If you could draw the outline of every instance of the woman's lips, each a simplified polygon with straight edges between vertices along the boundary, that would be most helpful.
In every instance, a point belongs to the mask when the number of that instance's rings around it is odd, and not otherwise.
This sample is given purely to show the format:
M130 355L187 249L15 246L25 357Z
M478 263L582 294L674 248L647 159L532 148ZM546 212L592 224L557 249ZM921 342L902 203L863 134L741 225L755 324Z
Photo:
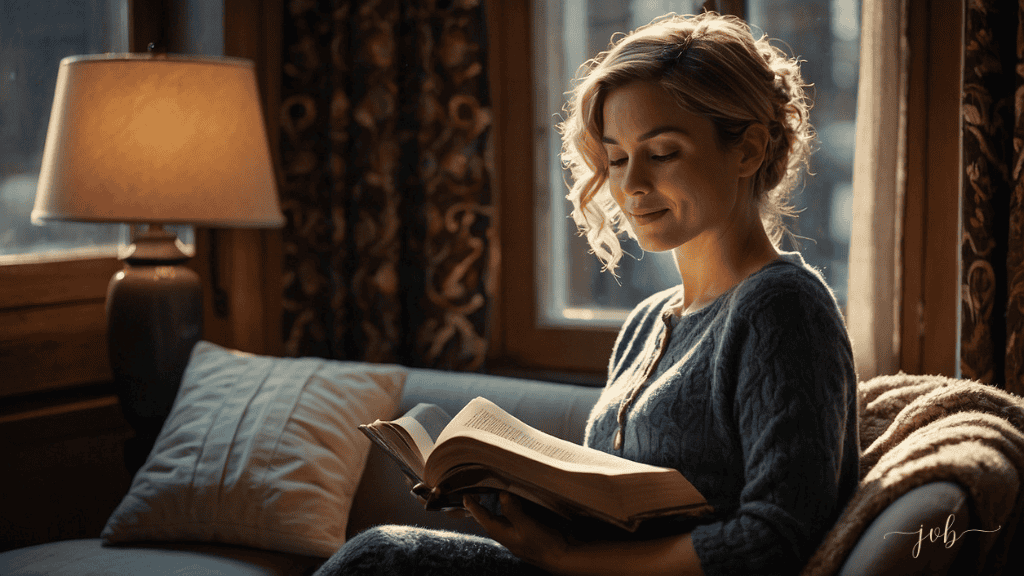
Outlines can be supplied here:
M639 225L645 225L654 222L663 216L668 213L668 208L656 211L643 213L644 214L631 214L631 217L634 222Z

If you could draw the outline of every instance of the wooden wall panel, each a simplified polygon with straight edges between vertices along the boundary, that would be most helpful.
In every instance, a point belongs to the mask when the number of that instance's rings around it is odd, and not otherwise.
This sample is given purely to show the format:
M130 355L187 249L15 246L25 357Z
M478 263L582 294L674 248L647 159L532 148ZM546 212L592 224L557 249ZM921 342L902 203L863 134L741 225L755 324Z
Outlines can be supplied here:
M103 299L58 305L31 307L0 311L0 397L69 387L74 385L109 381L111 377L107 355L105 310Z
M282 296L281 268L283 259L280 230L197 230L197 253L191 265L203 278L204 300L204 338L226 346L253 353L279 355L284 351L281 333ZM258 2L239 0L224 0L224 55L254 60L265 117L271 154L280 181L277 140L278 134L277 111L279 100L282 0L262 0ZM228 309L226 315L219 315L213 305L213 274L227 295ZM211 264L211 259L216 261L215 272Z
M131 478L123 464L123 442L132 433L120 413L116 397L103 396L66 404L12 413L0 413L0 462L13 463L0 478L0 537L0 551L64 539L97 537L109 516L127 491Z

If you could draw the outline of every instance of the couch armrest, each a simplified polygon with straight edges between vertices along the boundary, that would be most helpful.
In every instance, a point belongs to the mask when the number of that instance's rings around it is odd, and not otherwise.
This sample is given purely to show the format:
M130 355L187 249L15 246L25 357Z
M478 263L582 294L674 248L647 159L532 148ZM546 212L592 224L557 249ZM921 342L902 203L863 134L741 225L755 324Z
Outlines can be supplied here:
M948 573L962 544L962 540L949 538L955 530L958 537L969 520L967 495L960 485L950 481L937 481L924 484L907 492L882 511L863 533L839 572L839 576L895 575L903 576L924 575L943 575ZM933 529L937 539L933 542L929 537L929 531ZM951 525L949 534L944 534L948 521ZM954 526L952 519L960 519Z

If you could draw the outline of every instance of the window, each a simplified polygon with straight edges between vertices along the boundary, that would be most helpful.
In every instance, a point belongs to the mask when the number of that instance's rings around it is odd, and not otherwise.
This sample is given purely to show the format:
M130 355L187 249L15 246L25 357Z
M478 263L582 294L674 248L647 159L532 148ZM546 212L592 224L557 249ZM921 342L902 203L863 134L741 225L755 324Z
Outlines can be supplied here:
M110 378L106 358L104 300L106 286L118 266L115 253L121 231L118 226L61 225L33 226L30 219L59 63L64 56L86 52L128 51L129 0L46 0L34 2L4 1L0 3L3 18L0 22L0 371L6 375L0 398L96 383Z
M625 239L617 278L601 270L601 262L590 253L586 241L578 236L565 195L569 174L560 167L558 154L561 143L553 126L560 120L570 80L582 63L606 48L613 33L631 30L669 12L691 13L700 11L703 1L620 0L616 2L584 0L536 1L533 5L533 65L535 85L534 132L536 215L536 278L537 323L554 327L619 326L632 306L650 294L678 283L678 275L670 254L644 253L634 241ZM744 16L753 27L788 45L787 52L807 61L801 66L805 81L813 84L811 120L819 135L820 145L810 164L813 174L794 195L794 203L801 216L791 227L796 238L785 241L782 249L799 250L810 264L820 269L841 303L845 303L851 214L852 175L859 47L860 0L748 0Z
M805 81L814 85L809 90L814 102L810 119L818 134L819 147L811 159L811 174L803 188L796 191L794 202L800 214L794 229L799 243L786 245L785 249L799 249L808 263L820 269L843 307L847 299L848 261L852 214L852 175L855 140L860 38L860 0L831 0L827 2L804 0L757 0L747 2L747 19L754 26L790 45L792 53L804 60L802 71Z
M140 0L43 0L23 3L5 0L0 1L0 130L0 302L0 371L6 375L0 393L5 398L61 390L72 390L110 380L105 340L106 326L104 306L107 284L121 265L116 258L119 243L128 243L128 226L49 223L43 226L31 225L30 218L60 60L67 55L113 51L126 52L153 37L160 24L160 15Z
M64 260L75 258L117 255L118 244L129 244L129 227L124 225L65 222L48 222L43 225L33 225L30 221L60 60L71 55L111 52L128 52L128 0L46 0L31 2L2 2L3 18L0 25L0 122L0 265L39 260ZM187 246L193 242L191 227L171 227Z
M623 316L641 297L678 280L674 268L657 262L657 255L643 254L634 246L626 248L641 261L625 256L620 265L621 288L610 274L600 272L600 262L588 252L586 241L576 235L557 154L560 144L554 125L561 119L564 94L578 64L606 47L612 32L625 31L662 13L695 11L706 4L718 6L719 11L743 14L814 65L805 65L806 78L814 84L818 103L811 116L826 145L846 147L812 157L812 169L817 173L794 200L806 207L795 233L810 239L800 241L805 259L821 269L841 299L846 291L845 264L850 213L844 183L849 181L856 86L848 83L858 73L860 0L811 1L767 0L700 2L644 0L534 0L521 3L488 2L492 93L495 110L495 165L500 193L501 261L501 291L493 333L491 371L594 383L603 382L611 349ZM819 116L829 109L837 111L832 121ZM523 58L524 46L529 47L531 58Z
M3 2L3 19L0 23L0 81L4 89L0 92L0 186L0 258L18 254L46 252L113 254L121 233L117 225L66 223L33 226L29 217L34 201L42 155L60 59L68 55L109 52L126 52L128 48L127 2L116 0L93 2L86 0L49 0L41 2Z
M110 369L107 362L105 300L109 280L122 265L117 259L118 243L130 237L125 228L101 241L89 240L94 246L44 252L31 248L0 252L0 370L5 376L0 395L9 407L21 402L54 401L79 393L109 394ZM13 59L14 47L23 45L29 36L51 34L57 39L32 40L45 49L66 37L93 38L97 33L85 31L98 27L122 38L120 45L75 44L61 54L54 49L49 63L32 62L32 66L50 69L49 85L38 90L43 119L32 121L37 149L34 167L37 172L53 95L57 66L63 56L89 51L119 50L141 52L154 40L173 53L221 54L252 59L259 70L260 92L268 110L276 110L280 43L280 3L268 0L254 2L118 0L1 0L0 63ZM280 353L280 297L274 287L280 285L280 239L270 230L225 230L218 234L197 229L193 249L197 254L187 264L199 273L204 285L204 339L256 353ZM32 151L19 155L20 168L3 171L23 180L15 186L31 191L19 223L36 232L55 226L35 227L28 220L35 188L32 166ZM230 295L228 316L218 315L213 305L214 275L209 271L217 265L220 287ZM9 72L0 77L0 95L7 96ZM186 244L190 241L191 228L177 233ZM275 139L274 122L267 122L272 143ZM0 235L10 229L7 219L2 221ZM6 147L0 165L9 163ZM0 121L9 121L1 110Z

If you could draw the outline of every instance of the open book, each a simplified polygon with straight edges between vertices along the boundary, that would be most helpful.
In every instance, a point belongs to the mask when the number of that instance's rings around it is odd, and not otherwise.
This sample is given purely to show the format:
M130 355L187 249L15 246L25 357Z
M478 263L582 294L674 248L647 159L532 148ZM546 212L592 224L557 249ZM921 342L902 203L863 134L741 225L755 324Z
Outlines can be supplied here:
M712 508L692 484L677 470L642 464L557 438L527 425L486 399L479 397L469 402L453 419L435 405L420 404L401 418L358 426L368 437L394 458L403 471L417 486L416 493L425 499L429 510L461 506L464 493L482 493L504 490L540 505L567 519L596 518L631 532L636 530L644 520L672 516L698 516L711 512Z

